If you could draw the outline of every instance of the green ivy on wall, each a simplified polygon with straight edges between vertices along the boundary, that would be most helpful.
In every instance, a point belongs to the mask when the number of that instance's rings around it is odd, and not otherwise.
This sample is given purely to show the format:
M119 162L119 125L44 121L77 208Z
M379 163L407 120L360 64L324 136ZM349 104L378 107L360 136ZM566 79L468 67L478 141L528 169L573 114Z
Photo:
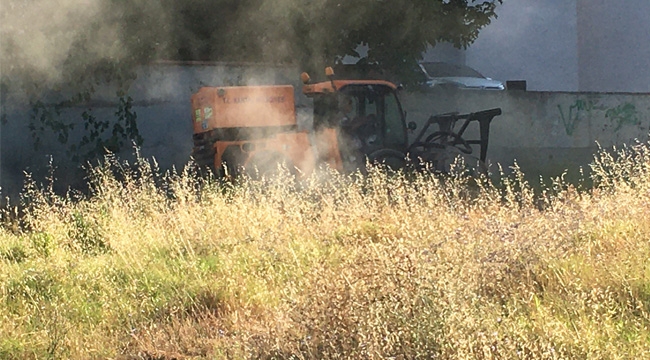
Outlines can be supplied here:
M142 146L143 140L137 125L137 114L133 109L133 98L127 94L128 84L135 79L135 74L131 72L124 82L124 76L116 76L118 88L116 92L117 104L113 117L99 117L94 114L91 101L97 85L102 85L101 81L80 91L68 99L54 103L48 103L40 98L30 101L31 114L28 127L36 150L41 148L45 137L56 139L62 145L66 147L66 154L72 162L85 162L103 156L108 153L118 153L127 146ZM64 110L70 108L82 108L84 104L89 107L81 113L81 119L63 117ZM104 80L105 84L111 81L110 77Z

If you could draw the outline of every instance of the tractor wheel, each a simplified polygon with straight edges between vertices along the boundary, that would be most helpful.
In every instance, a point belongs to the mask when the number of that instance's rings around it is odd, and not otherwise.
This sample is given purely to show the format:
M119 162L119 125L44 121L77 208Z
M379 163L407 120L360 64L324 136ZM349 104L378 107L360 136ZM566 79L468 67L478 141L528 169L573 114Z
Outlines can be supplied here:
M251 156L243 167L243 173L252 179L257 180L267 180L276 178L282 174L287 173L292 176L296 176L297 172L292 162L280 153L274 152L261 152Z
M444 159L441 163L443 172L448 174L451 173L459 173L477 179L483 177L487 177L489 173L487 165L482 161L476 157L458 152L454 151L450 151L443 157Z
M210 146L199 146L194 148L192 152L192 157L198 168L201 175L207 175L211 172L215 174L214 162L215 152L214 148Z
M406 167L406 155L399 151L391 149L382 149L374 152L368 155L368 159L369 163L382 165L393 171L398 171Z

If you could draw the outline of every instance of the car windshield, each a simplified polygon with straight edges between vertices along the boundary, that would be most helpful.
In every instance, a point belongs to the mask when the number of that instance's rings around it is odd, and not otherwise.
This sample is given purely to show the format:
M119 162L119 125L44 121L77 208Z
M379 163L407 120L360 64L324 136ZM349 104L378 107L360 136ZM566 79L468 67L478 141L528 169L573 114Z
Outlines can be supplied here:
M442 77L471 77L484 78L484 76L475 70L469 67L465 66L439 62L429 62L427 63L422 63L422 65L428 75L433 78Z

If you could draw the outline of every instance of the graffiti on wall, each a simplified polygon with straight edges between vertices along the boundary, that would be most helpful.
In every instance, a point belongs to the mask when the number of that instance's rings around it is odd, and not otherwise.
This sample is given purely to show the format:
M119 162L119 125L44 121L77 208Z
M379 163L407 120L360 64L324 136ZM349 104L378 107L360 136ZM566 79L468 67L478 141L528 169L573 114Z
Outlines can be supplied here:
M625 125L640 125L641 123L638 112L634 104L628 103L624 103L613 108L607 109L605 113L605 117L611 121L616 125L614 131L618 131Z
M604 118L608 120L614 127L614 132L619 131L622 127L630 125L641 125L640 115L633 103L625 102L613 107L609 107L602 104L597 99L593 100L577 99L574 103L565 108L561 105L557 105L559 112L559 116L567 135L572 136L580 123L584 120L595 119L598 114L602 118L604 111Z
M585 118L590 118L594 110L605 110L605 107L599 104L597 100L591 100L577 99L573 104L569 105L567 110L565 111L561 105L557 106L560 114L560 118L562 122L567 135L572 136L580 122Z

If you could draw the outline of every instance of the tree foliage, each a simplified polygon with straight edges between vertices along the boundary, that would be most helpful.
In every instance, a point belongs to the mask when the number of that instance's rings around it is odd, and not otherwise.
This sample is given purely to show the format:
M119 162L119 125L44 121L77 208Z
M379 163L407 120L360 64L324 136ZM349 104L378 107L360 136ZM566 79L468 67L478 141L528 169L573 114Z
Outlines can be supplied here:
M496 17L496 7L502 0L484 1L452 0L357 0L353 1L331 0L284 0L280 1L260 0L197 0L192 2L169 0L173 4L172 27L173 39L168 48L168 56L183 60L263 61L293 63L308 69L333 63L347 55L360 56L357 52L359 45L365 45L369 50L364 60L396 71L413 66L427 48L441 42L449 42L460 48L469 45L478 37L479 31Z
M3 75L18 75L37 81L39 76L48 71L55 82L75 82L96 70L97 64L114 63L129 66L162 59L291 63L307 68L333 63L347 55L357 55L358 45L366 45L369 50L364 61L395 69L416 62L427 48L441 42L449 42L464 48L476 39L480 30L496 17L496 8L503 0L220 0L191 0L128 1L118 0L65 0L54 5L47 0L9 0L0 15L2 21L3 39L0 49L2 57ZM49 16L50 22L29 21Z

